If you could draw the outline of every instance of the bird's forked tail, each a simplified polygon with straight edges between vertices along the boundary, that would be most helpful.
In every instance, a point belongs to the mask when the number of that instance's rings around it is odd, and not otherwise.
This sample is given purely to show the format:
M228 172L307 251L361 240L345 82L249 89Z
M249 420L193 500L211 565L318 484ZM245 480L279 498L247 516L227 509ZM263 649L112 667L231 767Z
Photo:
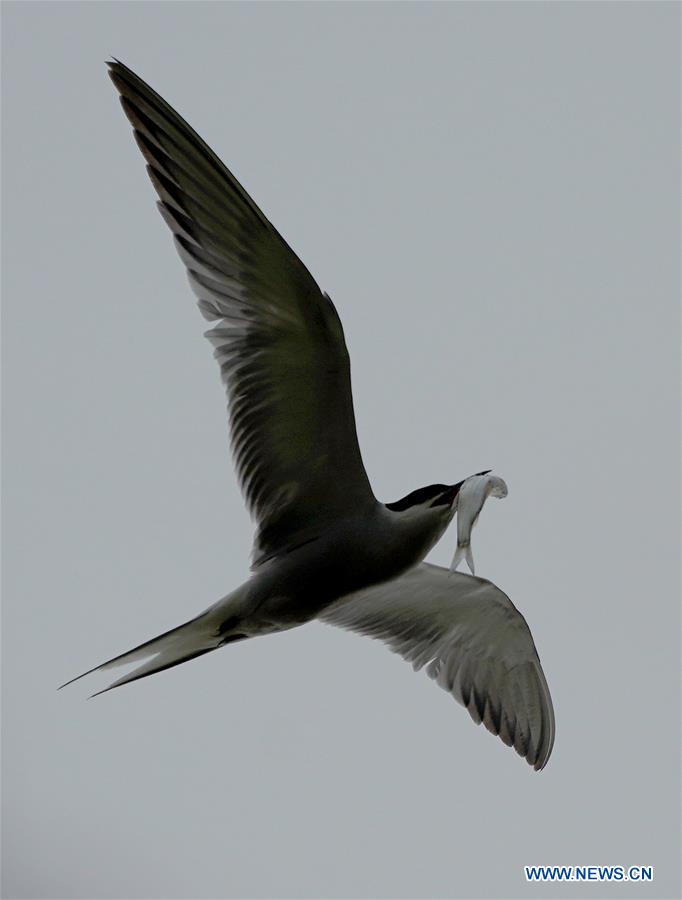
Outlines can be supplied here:
M91 696L103 693L119 686L162 671L202 655L228 643L247 637L235 630L229 618L218 619L211 608L193 619L93 668L61 685L60 689L92 673L117 667L144 660L143 664Z

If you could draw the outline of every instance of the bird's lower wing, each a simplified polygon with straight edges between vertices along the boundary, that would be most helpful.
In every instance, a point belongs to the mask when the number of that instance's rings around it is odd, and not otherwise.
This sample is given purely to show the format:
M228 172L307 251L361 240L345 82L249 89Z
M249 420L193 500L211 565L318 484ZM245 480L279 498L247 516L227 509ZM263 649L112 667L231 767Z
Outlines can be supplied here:
M465 706L476 723L483 722L487 729L511 746L537 770L545 766L552 751L555 727L551 697L530 631L523 617L504 593L488 581L428 564L421 564L399 578L353 594L332 604L319 617L322 621L381 640L419 670L426 666L427 674Z

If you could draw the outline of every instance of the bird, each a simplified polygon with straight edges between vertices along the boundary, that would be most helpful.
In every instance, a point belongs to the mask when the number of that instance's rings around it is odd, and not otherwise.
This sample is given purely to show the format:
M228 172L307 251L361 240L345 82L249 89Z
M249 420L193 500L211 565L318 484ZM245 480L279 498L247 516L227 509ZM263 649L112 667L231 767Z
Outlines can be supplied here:
M227 167L182 117L125 64L114 58L106 63L158 198L157 206L170 231L202 314L213 326L207 331L227 394L232 453L240 486L256 526L249 579L188 621L66 682L61 688L93 672L135 663L139 665L97 694L155 674L237 641L284 631L314 620L378 639L437 682L468 710L471 717L513 748L537 771L545 767L554 746L555 722L551 697L528 624L504 592L487 580L423 562L452 521L464 480L423 486L394 502L382 503L374 495L360 454L351 392L350 363L342 325L334 303Z

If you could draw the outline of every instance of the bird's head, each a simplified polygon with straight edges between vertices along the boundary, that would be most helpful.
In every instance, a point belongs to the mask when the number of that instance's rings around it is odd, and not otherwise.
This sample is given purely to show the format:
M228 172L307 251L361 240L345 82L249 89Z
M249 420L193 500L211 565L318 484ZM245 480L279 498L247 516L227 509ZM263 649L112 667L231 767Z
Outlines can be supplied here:
M457 498L463 482L450 485L444 484L434 484L416 490L396 502L385 504L386 508L396 527L395 534L399 537L403 550L408 553L413 552L416 557L415 561L420 561L442 536L454 517L457 506Z
M387 508L395 513L399 513L405 516L429 514L450 520L456 509L456 502L459 491L464 481L452 485L440 484L430 485L413 491L398 501L386 504Z
M422 559L441 537L451 522L457 510L460 490L470 478L451 485L443 484L434 484L415 490L396 502L385 504L396 526L396 533L401 535L401 541L416 550L418 557Z

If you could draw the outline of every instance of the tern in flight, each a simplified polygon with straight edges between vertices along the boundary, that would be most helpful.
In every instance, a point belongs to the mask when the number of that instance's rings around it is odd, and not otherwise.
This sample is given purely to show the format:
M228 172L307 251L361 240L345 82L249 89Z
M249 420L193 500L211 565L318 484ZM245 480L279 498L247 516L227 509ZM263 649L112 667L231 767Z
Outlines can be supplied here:
M288 629L315 619L378 639L427 674L465 706L476 723L482 723L539 770L546 765L552 750L555 728L551 698L528 625L507 596L489 581L422 562L456 515L461 486L459 545L473 569L468 540L486 495L504 496L496 479L484 471L454 484L434 484L415 490L396 502L383 504L374 497L360 454L353 411L349 360L342 325L334 304L233 175L191 127L160 96L121 62L111 61L108 68L158 196L158 208L169 227L204 318L215 323L208 333L228 396L232 451L242 491L257 525L250 579L189 621L83 674L136 662L140 664L105 690L157 673L236 641Z

